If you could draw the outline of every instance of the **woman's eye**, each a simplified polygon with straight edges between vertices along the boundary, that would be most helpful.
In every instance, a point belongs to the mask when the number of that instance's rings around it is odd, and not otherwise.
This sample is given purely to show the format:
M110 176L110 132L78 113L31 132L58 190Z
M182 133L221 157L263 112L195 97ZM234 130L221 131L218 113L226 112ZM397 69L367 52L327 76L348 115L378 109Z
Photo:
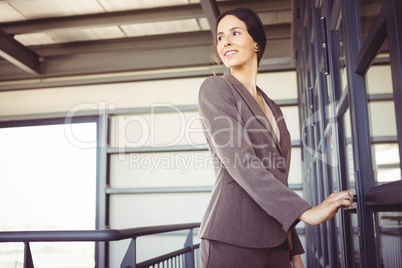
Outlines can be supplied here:
M233 35L239 35L241 33L239 32L233 32Z
M216 39L219 41L223 40L223 38L224 37L220 36Z

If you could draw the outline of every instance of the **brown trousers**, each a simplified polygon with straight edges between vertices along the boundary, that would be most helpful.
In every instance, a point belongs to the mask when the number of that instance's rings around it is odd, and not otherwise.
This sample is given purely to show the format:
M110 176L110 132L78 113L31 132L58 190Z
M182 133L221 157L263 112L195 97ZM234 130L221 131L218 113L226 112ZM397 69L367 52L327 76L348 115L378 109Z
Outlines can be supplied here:
M290 268L290 263L289 252L286 243L278 247L272 248L249 248L241 247L213 240L202 239L200 246L200 258L201 268Z

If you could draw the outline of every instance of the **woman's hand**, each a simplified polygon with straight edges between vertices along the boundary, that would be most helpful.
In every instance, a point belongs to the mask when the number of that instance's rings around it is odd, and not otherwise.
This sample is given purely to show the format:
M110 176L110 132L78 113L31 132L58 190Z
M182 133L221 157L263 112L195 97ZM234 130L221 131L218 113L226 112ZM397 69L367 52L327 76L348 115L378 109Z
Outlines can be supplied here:
M302 221L308 224L312 225L316 225L327 221L333 217L336 214L340 207L346 208L353 207L353 200L354 192L350 190L340 192L336 193L333 193L319 205L308 210L303 213L299 218Z
M304 266L301 258L300 255L294 255L291 259L290 263L290 267L293 268L304 268Z

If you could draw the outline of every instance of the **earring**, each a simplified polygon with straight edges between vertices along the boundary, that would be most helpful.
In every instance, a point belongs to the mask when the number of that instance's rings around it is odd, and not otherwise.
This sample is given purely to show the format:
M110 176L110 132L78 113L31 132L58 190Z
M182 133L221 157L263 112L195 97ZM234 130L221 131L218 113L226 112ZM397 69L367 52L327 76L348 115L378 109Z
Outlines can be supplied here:
M255 52L258 52L259 50L258 46L255 46Z

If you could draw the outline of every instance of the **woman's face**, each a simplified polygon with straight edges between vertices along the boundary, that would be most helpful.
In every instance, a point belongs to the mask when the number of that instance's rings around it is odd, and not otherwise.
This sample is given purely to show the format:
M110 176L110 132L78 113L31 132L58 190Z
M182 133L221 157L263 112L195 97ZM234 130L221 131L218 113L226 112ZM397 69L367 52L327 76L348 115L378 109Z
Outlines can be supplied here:
M257 53L256 48L257 44L248 33L246 24L235 16L231 15L228 15L222 18L217 27L217 51L221 59L226 66L231 69L241 68L254 65L257 66Z

